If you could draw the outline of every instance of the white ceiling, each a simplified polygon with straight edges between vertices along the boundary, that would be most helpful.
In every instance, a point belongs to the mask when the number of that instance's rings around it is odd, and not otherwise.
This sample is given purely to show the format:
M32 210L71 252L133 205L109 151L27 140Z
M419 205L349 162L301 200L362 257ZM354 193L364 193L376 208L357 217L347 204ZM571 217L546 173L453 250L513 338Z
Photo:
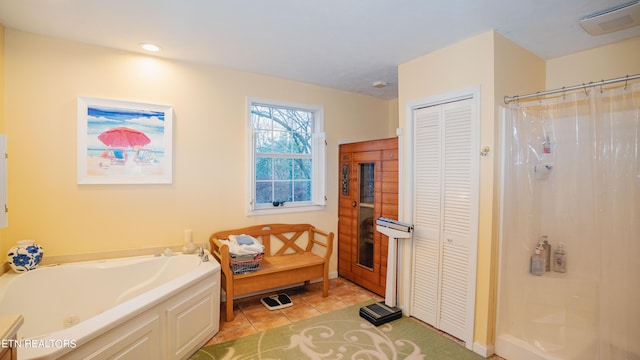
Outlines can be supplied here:
M163 49L157 56L208 64L284 78L389 99L397 97L397 65L478 34L494 29L505 37L545 59L556 57L634 37L640 36L640 26L615 33L592 37L581 28L578 20L587 15L629 1L627 0L69 0L0 0L0 23L7 27L114 48L140 52L139 42L154 42ZM386 81L388 86L381 89L371 87L374 81Z

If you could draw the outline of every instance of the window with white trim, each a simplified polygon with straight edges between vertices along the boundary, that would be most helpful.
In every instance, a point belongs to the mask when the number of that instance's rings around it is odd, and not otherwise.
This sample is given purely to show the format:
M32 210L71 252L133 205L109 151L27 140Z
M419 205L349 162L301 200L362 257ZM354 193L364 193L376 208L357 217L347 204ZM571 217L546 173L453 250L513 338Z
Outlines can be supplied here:
M285 103L267 100L249 99L248 103L249 155L249 174L248 189L250 202L249 213L253 214L319 210L325 206L325 160L326 144L323 131L323 107Z

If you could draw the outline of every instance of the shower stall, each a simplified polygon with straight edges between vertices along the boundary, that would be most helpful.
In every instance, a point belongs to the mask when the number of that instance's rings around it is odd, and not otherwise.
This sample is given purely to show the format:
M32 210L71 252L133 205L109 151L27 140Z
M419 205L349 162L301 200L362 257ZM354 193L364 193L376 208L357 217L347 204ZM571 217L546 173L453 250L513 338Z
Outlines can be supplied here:
M611 87L591 87L569 93L559 93L552 98L513 102L502 109L503 125L502 186L500 224L500 254L496 340L496 353L511 360L548 359L640 360L640 84L623 82ZM544 235L551 245L551 258L562 242L566 253L566 272L546 271L539 277L530 273L530 259Z

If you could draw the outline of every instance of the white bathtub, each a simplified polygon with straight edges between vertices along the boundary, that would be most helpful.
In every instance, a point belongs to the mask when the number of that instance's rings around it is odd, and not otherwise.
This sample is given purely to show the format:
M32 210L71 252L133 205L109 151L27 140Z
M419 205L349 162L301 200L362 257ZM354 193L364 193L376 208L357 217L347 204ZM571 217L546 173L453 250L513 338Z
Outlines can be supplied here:
M149 256L76 263L45 267L18 274L11 272L0 276L0 315L22 314L25 322L18 332L18 359L154 359L186 359L219 331L220 265L209 255L210 262L202 262L197 255L176 255L172 256Z

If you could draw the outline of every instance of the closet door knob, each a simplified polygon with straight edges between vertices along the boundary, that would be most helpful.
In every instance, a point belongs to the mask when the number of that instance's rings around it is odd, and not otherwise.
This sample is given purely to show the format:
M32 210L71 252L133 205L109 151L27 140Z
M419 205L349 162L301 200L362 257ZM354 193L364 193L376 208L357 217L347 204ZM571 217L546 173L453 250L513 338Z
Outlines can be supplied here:
M357 207L357 202L355 201L352 202L352 207L355 207L353 208Z

